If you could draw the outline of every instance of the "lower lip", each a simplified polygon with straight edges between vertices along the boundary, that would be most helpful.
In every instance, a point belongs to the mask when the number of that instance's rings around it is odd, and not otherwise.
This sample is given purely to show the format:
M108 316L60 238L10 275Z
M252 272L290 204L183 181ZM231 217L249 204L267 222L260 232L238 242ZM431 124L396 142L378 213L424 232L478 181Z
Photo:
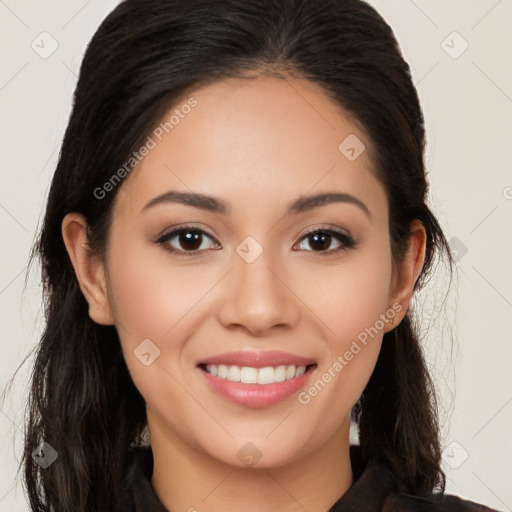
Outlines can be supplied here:
M276 383L260 385L261 384L249 384L238 382L234 382L214 376L199 367L197 368L204 376L208 384L215 392L234 403L247 407L258 408L268 407L283 401L298 391L302 388L316 366L310 366L305 373L298 377Z

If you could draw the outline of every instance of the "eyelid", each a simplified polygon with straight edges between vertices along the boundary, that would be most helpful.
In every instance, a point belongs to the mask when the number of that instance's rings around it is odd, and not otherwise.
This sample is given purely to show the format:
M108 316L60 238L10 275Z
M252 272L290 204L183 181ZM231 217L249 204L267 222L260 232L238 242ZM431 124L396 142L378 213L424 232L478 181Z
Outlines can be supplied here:
M166 230L163 234L158 236L154 241L155 244L163 245L169 240L180 234L182 232L187 232L187 231L199 233L213 240L217 243L219 243L214 236L209 233L196 225L186 225L181 225L173 226L170 230ZM187 253L191 255L200 253L205 251L183 251L178 249L174 249L168 252L180 254L181 253Z
M320 232L334 233L340 235L344 236L348 238L352 238L349 232L332 224L327 225L323 226L314 225L314 227L307 229L302 235L300 239L304 238L304 237L313 233Z
M198 224L186 224L188 223L183 224L177 223L179 224L174 224L167 227L152 239L155 243L164 238L168 238L169 235L184 230L196 231L205 234L211 238L216 238L204 229Z

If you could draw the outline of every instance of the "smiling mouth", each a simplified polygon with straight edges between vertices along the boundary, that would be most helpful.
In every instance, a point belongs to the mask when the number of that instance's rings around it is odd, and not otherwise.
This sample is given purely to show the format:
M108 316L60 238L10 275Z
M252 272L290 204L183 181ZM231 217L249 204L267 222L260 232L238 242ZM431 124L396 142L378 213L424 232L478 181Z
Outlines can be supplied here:
M211 375L220 379L226 380L237 383L250 384L260 384L262 385L273 384L296 378L311 370L318 365L312 364L306 366L286 365L270 366L258 368L247 366L228 365L198 364L199 368Z

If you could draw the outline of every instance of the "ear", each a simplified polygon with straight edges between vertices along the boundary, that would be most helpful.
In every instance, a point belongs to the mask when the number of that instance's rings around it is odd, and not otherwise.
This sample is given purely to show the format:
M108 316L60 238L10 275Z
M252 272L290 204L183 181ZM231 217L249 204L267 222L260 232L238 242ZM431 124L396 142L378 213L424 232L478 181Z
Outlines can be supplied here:
M89 316L95 322L102 325L113 325L114 321L108 295L105 268L102 259L91 251L87 238L87 222L82 214L74 213L69 213L64 218L61 226L63 239L74 269L81 290L89 305Z
M389 303L389 307L397 311L396 315L396 319L393 324L389 323L385 330L386 333L398 325L405 315L409 307L411 300L415 284L421 271L425 260L426 242L427 238L425 229L422 223L415 219L410 226L407 252L402 260L394 263L392 282L390 290Z

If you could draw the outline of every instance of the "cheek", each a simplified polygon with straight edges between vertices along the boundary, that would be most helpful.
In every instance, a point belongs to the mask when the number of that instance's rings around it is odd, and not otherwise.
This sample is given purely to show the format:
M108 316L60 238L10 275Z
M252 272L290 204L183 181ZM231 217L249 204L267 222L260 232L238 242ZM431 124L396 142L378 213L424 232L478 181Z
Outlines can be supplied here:
M374 326L379 319L392 305L388 303L392 272L392 267L390 251L385 239L379 243L375 243L355 252L347 253L345 260L335 266L324 266L318 265L310 272L302 270L302 276L299 281L300 287L296 293L303 299L318 320L318 325L323 327L324 338L329 341L332 349L338 351L343 350L347 343L354 339L366 329ZM378 322L378 327L382 328L382 322Z
M119 244L120 249L112 249L109 255L109 294L118 334L128 369L139 391L148 403L152 403L155 399L164 403L177 402L176 392L180 396L179 387L166 370L175 373L175 368L182 356L182 349L193 327L190 323L194 313L194 308L214 282L213 277L203 276L189 268L188 272L166 261L167 255L135 243L130 246ZM150 354L144 363L143 354ZM186 396L182 407L187 407Z
M145 338L161 340L172 331L187 313L201 298L211 285L208 280L200 279L197 272L184 270L165 262L166 255L157 251L150 251L146 248L137 246L126 250L112 251L110 258L112 271L108 274L112 309L122 335L130 337L133 343L139 343Z
M337 267L325 268L315 274L315 278L303 279L303 294L309 289L315 291L307 293L308 304L321 321L316 323L322 330L320 335L322 358L311 386L298 396L299 403L306 407L313 417L326 417L325 428L334 430L356 401L364 389L373 371L380 350L385 323L382 318L393 307L388 302L392 271L391 255L389 247L383 237L380 244L353 254Z

